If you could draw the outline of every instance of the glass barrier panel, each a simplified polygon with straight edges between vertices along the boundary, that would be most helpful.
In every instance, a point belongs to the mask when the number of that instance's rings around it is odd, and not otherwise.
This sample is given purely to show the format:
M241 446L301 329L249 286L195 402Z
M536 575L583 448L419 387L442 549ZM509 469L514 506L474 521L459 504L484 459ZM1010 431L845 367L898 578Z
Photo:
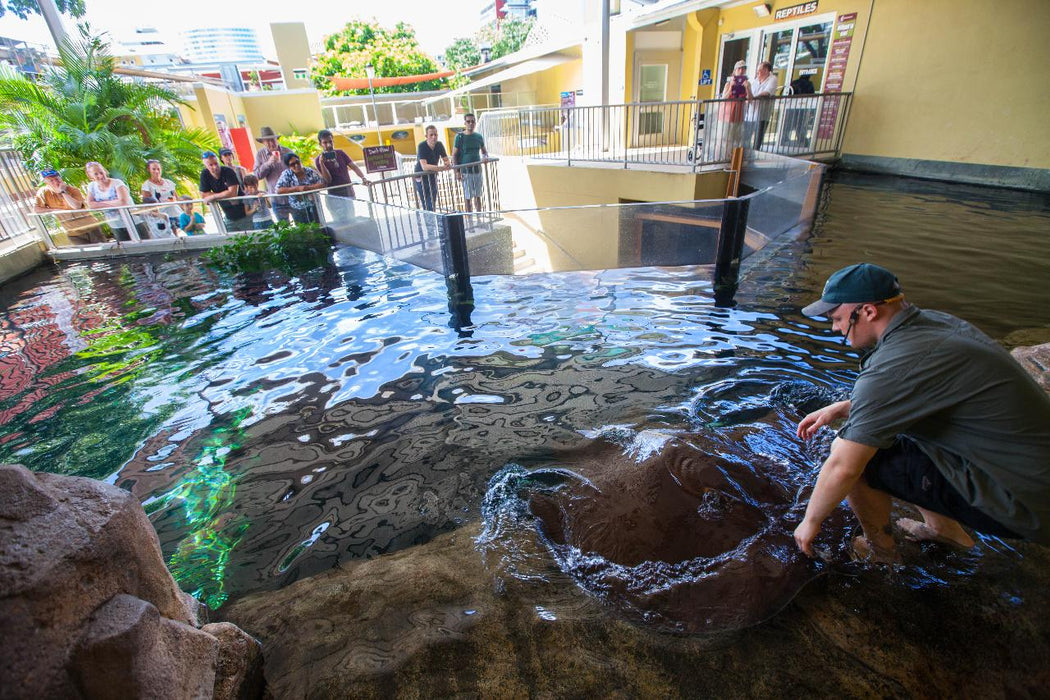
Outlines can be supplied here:
M465 217L471 274L529 274L541 272L607 269L646 266L704 265L714 263L724 203L715 201L643 203L503 211L476 217Z

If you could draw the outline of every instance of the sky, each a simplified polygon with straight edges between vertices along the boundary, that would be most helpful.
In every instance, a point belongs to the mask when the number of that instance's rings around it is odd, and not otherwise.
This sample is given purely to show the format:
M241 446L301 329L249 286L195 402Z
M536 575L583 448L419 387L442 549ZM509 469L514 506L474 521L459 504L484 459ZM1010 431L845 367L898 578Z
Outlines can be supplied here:
M447 4L434 0L385 0L334 2L330 0L264 0L216 2L212 0L179 0L150 3L135 3L124 0L85 0L87 21L97 30L108 30L115 40L132 33L136 26L152 26L165 33L178 46L178 32L188 28L216 26L248 26L256 29L263 52L269 58L275 58L269 27L270 22L304 21L310 44L320 43L324 36L337 30L350 20L376 18L382 25L391 27L400 20L414 27L422 48L433 56L440 54L456 37L472 35L479 23L478 14L485 0L455 0L455 11L448 11ZM0 36L52 46L51 38L43 19L35 14L25 21L6 13L0 20ZM68 29L74 29L75 22L64 17Z

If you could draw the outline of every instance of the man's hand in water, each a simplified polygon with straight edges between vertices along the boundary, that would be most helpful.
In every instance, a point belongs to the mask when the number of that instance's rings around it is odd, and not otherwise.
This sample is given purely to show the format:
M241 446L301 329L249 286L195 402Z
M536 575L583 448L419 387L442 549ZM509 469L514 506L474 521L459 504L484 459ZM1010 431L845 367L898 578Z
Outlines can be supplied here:
M841 419L848 417L851 404L849 399L831 404L807 415L799 424L797 428L797 436L802 439L811 439L819 429Z
M800 525L794 530L794 539L800 550L810 558L815 556L812 546L813 542L820 531L821 527L821 523L813 523L805 518Z

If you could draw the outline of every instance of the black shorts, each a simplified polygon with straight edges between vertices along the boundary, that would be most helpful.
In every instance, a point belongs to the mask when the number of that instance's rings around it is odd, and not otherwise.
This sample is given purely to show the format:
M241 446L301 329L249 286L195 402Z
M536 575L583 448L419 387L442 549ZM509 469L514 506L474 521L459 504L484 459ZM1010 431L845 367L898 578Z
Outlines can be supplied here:
M931 460L914 441L901 437L890 448L878 450L865 468L864 477L868 485L874 489L888 493L901 500L930 511L953 518L962 524L982 533L995 536L1021 539L1020 536L968 503L964 498L944 477Z

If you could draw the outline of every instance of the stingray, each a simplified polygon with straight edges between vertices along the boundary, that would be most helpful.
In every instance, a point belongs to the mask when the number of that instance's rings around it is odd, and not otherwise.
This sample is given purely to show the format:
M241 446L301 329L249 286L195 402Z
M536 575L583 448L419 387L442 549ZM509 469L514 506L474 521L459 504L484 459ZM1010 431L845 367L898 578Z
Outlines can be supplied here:
M774 615L826 566L802 555L791 535L806 505L787 466L758 455L734 454L722 443L704 442L703 436L678 436L642 454L613 439L602 436L579 450L558 454L556 466L529 471L513 464L492 479L501 485L486 496L487 519L492 519L493 509L514 502L518 518L535 528L560 568L587 592L632 617L662 628L687 633L709 633L748 627Z

